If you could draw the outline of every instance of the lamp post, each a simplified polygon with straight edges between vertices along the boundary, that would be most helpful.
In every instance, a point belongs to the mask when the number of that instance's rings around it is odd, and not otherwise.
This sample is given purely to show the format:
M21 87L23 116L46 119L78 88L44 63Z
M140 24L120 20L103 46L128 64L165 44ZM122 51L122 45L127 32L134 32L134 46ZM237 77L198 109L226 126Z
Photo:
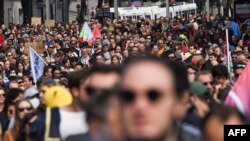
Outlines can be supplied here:
M169 0L166 0L166 17L169 17Z
M90 10L89 4L89 0L86 0L87 9L87 13L88 21L90 20L90 13L89 8Z
M114 6L115 18L118 19L118 1L116 0L114 0Z
M55 6L55 16L54 14L55 24L57 21L57 0L55 0L55 4L54 2Z
M77 18L77 22L80 23L80 8L81 8L80 4L78 4L76 5L77 11L77 15L78 13Z

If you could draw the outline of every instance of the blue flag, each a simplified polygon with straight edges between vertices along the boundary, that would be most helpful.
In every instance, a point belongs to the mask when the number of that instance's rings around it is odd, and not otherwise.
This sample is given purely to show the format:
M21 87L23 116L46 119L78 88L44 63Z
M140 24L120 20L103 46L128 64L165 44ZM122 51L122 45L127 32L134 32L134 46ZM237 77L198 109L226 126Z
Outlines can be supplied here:
M46 65L45 61L41 58L43 57L40 57L38 53L36 53L36 51L30 47L29 49L30 57L30 61L32 74L34 82L36 83L39 78L43 75L45 65Z

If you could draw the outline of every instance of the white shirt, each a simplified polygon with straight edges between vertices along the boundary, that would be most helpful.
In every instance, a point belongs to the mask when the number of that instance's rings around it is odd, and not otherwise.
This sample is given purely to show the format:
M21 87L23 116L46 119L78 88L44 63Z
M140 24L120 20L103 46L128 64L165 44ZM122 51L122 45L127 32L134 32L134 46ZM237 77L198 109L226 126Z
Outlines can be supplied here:
M84 111L76 112L72 112L61 109L59 110L61 119L60 124L60 131L61 139L64 140L68 137L72 135L80 134L85 133L88 131L88 126L86 120L86 113Z
M81 63L84 64L89 65L90 56L89 58L89 56L85 57L87 58L81 57Z

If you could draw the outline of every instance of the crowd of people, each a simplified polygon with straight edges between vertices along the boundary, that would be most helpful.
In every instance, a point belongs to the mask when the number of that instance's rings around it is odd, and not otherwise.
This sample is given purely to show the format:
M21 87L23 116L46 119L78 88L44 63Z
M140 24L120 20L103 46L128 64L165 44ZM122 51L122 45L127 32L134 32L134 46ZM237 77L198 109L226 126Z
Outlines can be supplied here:
M58 140L67 141L179 141L222 141L224 137L223 130L224 124L249 124L248 113L243 113L232 107L225 106L224 102L229 92L247 65L249 55L250 39L250 25L234 21L230 18L221 16L209 17L198 15L189 15L189 17L178 16L174 18L163 17L153 20L146 18L136 19L112 20L107 18L102 21L93 18L87 21L92 30L97 25L101 33L101 37L96 37L91 44L80 41L80 34L82 26L76 22L70 22L66 25L58 23L53 27L47 27L43 24L39 25L20 25L10 24L7 28L4 24L0 29L0 132L2 141L54 141ZM44 75L34 82L32 75L30 59L26 44L38 42L44 44L37 51L47 64L44 70ZM228 29L229 48L232 59L228 62L226 29ZM70 93L72 101L66 105L71 100L63 93ZM51 102L58 102L52 106L47 104L47 100ZM233 65L229 70L229 63Z

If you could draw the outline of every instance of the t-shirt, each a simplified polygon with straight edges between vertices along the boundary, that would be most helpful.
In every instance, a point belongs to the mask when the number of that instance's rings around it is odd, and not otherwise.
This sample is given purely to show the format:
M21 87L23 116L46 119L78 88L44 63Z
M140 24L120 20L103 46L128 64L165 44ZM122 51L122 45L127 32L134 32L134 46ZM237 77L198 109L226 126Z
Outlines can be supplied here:
M82 111L78 112L72 112L61 109L59 110L61 119L60 126L60 131L61 139L64 140L69 136L79 134L86 133L88 130L88 126L86 120L86 113Z

